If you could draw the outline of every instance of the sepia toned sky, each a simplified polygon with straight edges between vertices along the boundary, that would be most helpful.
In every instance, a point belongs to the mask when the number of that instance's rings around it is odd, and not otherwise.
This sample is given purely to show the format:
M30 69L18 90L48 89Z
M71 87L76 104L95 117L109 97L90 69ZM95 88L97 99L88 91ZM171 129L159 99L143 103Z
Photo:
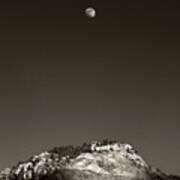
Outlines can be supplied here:
M96 139L100 140L105 138L113 139L132 144L147 161L152 165L159 168L168 173L180 174L180 145L179 141L180 137L180 41L180 1L136 1L130 0L126 1L78 0L61 0L63 1L35 2L30 1L1 3L0 8L0 144L0 169L14 165L19 161L26 160L32 155L56 146L72 144L76 145ZM91 6L97 10L97 16L92 19L85 15L84 10Z

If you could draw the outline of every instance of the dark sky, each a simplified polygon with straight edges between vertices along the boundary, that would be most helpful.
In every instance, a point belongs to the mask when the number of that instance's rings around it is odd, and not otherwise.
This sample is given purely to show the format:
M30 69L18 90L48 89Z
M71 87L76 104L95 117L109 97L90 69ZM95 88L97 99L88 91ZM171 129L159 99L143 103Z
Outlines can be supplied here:
M96 139L100 140L104 138L114 139L134 145L141 155L152 165L159 168L168 173L180 174L180 110L180 5L180 1L141 1L127 0L123 1L85 0L62 0L58 1L41 2L25 1L21 3L6 1L6 4L1 2L0 7L0 143L0 168L8 167L35 154L58 145L77 144ZM93 19L88 18L84 13L84 9L89 6L93 6L97 11L97 17Z

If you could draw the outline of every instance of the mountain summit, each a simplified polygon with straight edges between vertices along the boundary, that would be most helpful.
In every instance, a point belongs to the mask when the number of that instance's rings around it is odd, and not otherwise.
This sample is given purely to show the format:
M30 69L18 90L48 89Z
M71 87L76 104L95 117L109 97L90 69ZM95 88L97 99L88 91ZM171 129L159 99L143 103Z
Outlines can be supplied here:
M29 160L19 163L11 168L6 169L0 173L0 180L180 180L180 177L177 176L167 175L159 170L151 167L137 152L131 145L118 143L117 141L109 141L105 140L101 142L93 142L89 144L84 143L82 146L72 147L74 146L56 147L49 151L43 152L30 158Z

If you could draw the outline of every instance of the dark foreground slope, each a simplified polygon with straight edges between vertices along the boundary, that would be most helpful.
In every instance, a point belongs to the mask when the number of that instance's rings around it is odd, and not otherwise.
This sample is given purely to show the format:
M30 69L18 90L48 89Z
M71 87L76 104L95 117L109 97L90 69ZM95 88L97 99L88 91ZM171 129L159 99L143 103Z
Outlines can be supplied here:
M117 142L113 141L105 141L101 142L96 142L76 147L71 146L61 147L57 147L49 151L41 153L32 157L25 162L21 162L11 168L6 169L0 173L0 180L180 180L180 177L177 176L167 175L159 170L151 167L142 157L138 155L137 151L129 144L121 144Z

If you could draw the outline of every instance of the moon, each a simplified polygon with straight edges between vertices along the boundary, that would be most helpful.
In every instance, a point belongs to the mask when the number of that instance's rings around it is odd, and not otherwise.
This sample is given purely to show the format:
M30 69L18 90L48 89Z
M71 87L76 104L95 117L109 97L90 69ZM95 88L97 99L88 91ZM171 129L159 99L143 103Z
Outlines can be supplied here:
M96 14L96 10L94 8L90 7L88 8L86 8L85 13L89 18L95 18Z

